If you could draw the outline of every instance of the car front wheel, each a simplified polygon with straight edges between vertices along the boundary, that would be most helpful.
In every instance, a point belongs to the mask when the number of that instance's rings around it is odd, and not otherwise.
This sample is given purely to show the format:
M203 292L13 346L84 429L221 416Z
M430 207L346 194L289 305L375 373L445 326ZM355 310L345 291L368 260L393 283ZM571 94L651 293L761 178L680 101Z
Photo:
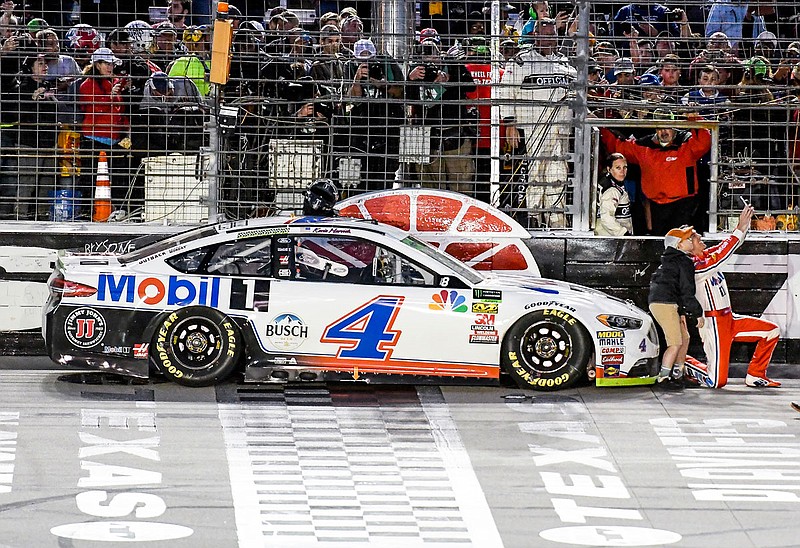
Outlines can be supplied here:
M511 328L504 339L502 351L503 366L520 387L544 391L558 390L571 386L584 376L591 351L591 340L585 329L574 317L565 313L558 315L546 314L547 311L535 311L518 320Z
M236 369L242 349L242 338L235 322L216 309L195 306L180 309L170 313L162 318L154 333L150 347L150 355L159 371L176 383L188 386L207 386L215 384L227 378Z

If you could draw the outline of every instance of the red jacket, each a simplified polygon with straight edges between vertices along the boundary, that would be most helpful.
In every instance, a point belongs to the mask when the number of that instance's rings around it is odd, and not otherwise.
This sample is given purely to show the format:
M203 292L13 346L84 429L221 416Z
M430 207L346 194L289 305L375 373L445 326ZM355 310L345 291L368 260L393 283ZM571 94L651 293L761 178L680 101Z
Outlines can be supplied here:
M110 78L87 77L80 85L78 96L80 107L84 115L81 131L84 136L92 136L110 138L115 142L122 138L129 128L130 123L125 111L124 99L119 95L111 95L112 83Z
M623 154L629 162L637 164L641 167L641 187L645 196L656 203L665 204L696 195L698 190L696 163L711 149L711 133L706 130L679 131L671 145L663 147L654 142L651 135L637 140L621 140L606 128L601 128L601 140L608 153L618 152Z

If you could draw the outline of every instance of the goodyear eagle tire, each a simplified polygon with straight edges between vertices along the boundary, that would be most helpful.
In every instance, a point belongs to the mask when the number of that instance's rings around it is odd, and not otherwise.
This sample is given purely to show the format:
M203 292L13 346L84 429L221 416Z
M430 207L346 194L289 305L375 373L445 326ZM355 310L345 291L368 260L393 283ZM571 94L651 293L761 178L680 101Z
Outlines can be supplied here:
M573 385L586 375L586 368L592 349L590 336L576 318L564 311L547 309L530 313L520 319L510 328L503 342L502 353L503 366L521 388L530 388L541 391L551 391L566 388Z
M209 386L226 379L237 367L242 348L242 339L238 327L229 317L217 310L205 307L194 306L177 310L162 317L153 335L150 354L157 369L168 378L176 383L187 386Z

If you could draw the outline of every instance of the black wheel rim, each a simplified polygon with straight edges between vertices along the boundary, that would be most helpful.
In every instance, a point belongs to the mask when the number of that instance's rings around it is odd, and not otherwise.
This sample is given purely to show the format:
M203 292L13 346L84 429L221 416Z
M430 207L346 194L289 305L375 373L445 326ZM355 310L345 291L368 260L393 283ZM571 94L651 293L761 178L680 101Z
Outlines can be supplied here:
M219 328L214 322L202 317L192 317L181 321L175 326L171 340L171 345L175 360L190 369L203 369L214 363L222 353L222 334Z
M537 322L527 327L520 340L520 353L523 361L531 370L543 374L550 374L555 373L566 367L572 354L573 342L568 332L562 326L549 322Z

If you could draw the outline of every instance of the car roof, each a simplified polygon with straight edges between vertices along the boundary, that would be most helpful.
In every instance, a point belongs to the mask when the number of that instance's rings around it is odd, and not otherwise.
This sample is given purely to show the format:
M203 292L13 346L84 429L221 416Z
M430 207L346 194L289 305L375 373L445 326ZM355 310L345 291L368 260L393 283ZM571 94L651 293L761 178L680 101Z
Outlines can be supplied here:
M231 233L258 228L265 228L289 225L293 227L312 226L319 226L363 229L397 239L402 239L408 235L406 231L390 225L380 223L376 221L347 217L327 217L300 216L296 217L267 217L220 223L216 226L219 233Z

